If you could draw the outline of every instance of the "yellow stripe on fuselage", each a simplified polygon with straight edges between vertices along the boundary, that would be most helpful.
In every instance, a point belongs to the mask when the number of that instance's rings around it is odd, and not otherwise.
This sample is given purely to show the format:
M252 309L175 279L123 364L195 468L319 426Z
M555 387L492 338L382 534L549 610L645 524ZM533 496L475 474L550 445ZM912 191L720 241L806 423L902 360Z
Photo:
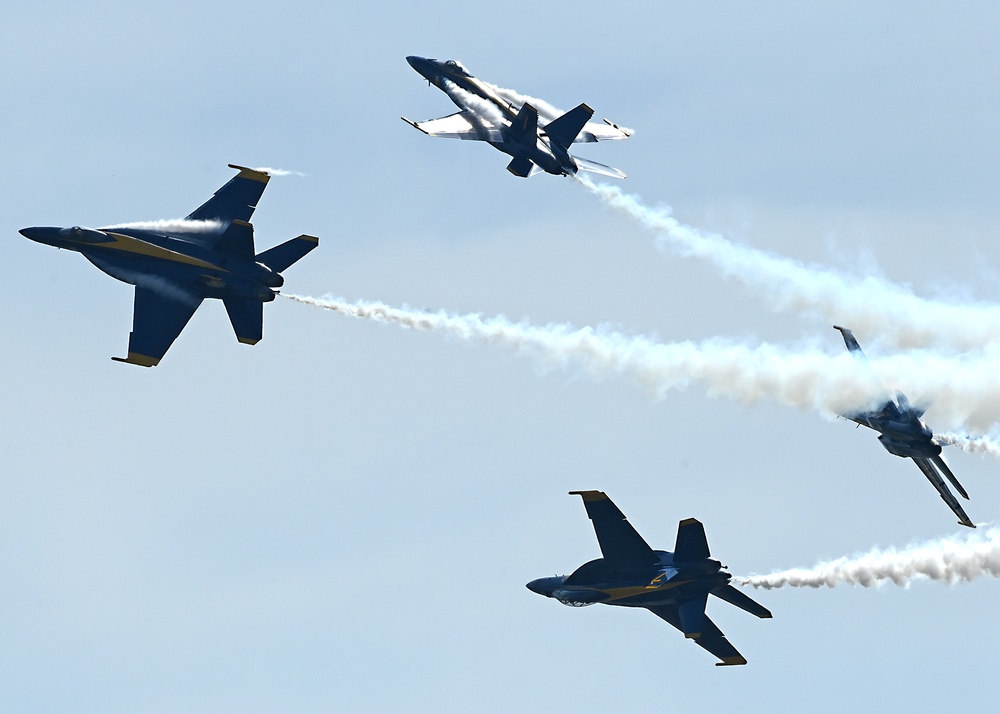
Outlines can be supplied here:
M200 267L226 271L221 267L145 241L122 234L108 231L103 231L115 240L109 243L88 244L88 247L96 247L141 255L154 258Z
M610 600L615 600L622 599L642 594L650 594L664 590L672 589L684 584L692 582L691 580L686 580L682 581L668 581L661 585L650 585L602 589L608 595Z

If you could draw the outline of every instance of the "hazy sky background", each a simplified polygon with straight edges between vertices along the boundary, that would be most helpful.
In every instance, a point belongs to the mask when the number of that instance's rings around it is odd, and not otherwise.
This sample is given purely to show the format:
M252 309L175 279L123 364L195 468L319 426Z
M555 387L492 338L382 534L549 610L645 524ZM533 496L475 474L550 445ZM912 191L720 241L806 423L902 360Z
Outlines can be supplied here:
M707 611L751 664L728 669L649 613L608 607L569 609L523 588L530 579L569 571L600 553L576 489L605 489L653 547L672 549L678 519L695 516L705 523L713 554L741 575L953 534L956 521L913 464L886 454L871 431L765 401L752 407L710 397L697 385L658 401L630 380L551 370L502 350L347 318L281 299L265 307L264 340L253 349L237 343L220 302L207 301L157 369L146 370L110 361L126 353L133 291L75 255L30 242L16 232L27 225L98 225L186 215L233 175L227 163L278 167L306 174L272 179L253 217L259 250L304 232L320 236L320 248L286 272L286 291L586 326L606 323L668 341L716 336L844 350L839 335L812 315L774 314L761 298L703 264L657 252L648 234L566 179L543 175L522 181L503 170L509 158L482 144L427 138L398 119L442 117L453 105L406 64L406 54L459 59L477 76L569 108L581 102L637 132L631 140L579 146L577 154L628 171L623 187L686 222L771 251L860 273L871 266L922 294L999 298L1000 155L999 10L993 3L701 3L676 2L459 5L453 3L39 2L10 5L0 26L4 206L3 399L0 493L0 709L7 712L595 711L657 707L744 711L984 708L995 702L997 582L752 592L775 616L764 622L715 599ZM945 456L971 495L968 514L981 524L1000 518L1000 463L950 449ZM877 355L878 335L857 335Z

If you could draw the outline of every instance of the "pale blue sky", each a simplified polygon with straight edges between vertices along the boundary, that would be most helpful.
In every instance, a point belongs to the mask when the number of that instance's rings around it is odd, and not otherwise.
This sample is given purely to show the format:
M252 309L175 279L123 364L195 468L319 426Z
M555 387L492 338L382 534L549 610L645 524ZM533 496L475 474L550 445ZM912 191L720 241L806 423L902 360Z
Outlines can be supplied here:
M692 224L780 253L850 269L869 262L923 294L998 295L998 11L993 4L731 3L546 4L181 2L169 4L41 2L8 7L0 32L4 200L3 402L0 492L0 709L11 712L595 711L660 707L743 711L982 708L996 699L990 667L997 637L996 583L756 593L776 617L764 622L716 601L708 612L751 664L718 670L707 655L652 615L615 608L566 609L523 588L529 579L568 571L600 553L582 505L567 490L603 488L654 547L671 548L678 519L695 516L705 523L713 554L741 574L951 534L959 527L913 465L887 455L870 432L766 402L751 408L708 397L697 386L657 402L630 381L551 372L505 352L346 318L279 299L265 308L264 340L253 349L237 343L220 304L206 303L157 369L112 363L127 347L132 291L74 255L26 241L16 230L29 225L95 225L186 215L232 175L226 164L281 167L307 174L272 179L253 219L261 249L303 232L321 236L320 248L286 273L288 291L583 325L606 323L669 340L718 336L843 347L830 325L804 315L773 315L761 300L704 265L656 253L647 234L567 180L545 175L521 181L503 170L508 158L487 147L428 138L398 119L442 117L453 106L405 63L406 54L459 59L477 76L569 108L582 101L637 132L630 141L580 146L580 155L628 171L625 187ZM998 463L953 451L946 456L972 497L967 510L980 523L1000 517Z

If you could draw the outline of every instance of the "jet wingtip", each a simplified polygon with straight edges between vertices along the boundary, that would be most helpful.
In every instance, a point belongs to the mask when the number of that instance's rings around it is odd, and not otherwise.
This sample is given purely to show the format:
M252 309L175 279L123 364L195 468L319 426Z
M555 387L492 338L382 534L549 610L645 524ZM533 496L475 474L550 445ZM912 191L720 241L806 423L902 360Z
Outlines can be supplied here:
M413 127L425 134L429 134L430 133L419 126L419 123L409 119L401 116L401 119L408 124Z
M744 665L748 664L747 660L741 656L737 657L726 657L720 662L715 663L716 666L737 666Z
M259 181L266 184L270 178L270 174L261 170L234 164L228 164L228 167L238 170L243 178Z
M570 491L569 495L580 495L584 501L594 501L607 499L606 495L603 491L595 490L583 490L579 491Z
M110 358L114 361L146 367L148 368L156 366L159 363L160 359L137 353L130 352L126 358L114 357Z

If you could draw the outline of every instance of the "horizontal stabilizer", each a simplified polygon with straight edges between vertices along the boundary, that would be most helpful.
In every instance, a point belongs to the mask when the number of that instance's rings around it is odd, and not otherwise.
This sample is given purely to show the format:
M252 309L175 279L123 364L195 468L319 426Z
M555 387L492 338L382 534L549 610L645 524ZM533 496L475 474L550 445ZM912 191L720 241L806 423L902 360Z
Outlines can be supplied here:
M317 247L319 239L317 237L303 234L270 249L256 256L256 261L262 263L279 274Z
M711 592L712 594L729 603L743 610L760 618L773 618L772 613L767 609L758 603L741 591L737 589L731 584L728 584Z
M959 524L972 528L977 527L969 518L960 504L948 488L935 468L935 463L928 458L920 457L911 457L921 471L936 489L941 497L959 519Z
M520 153L518 156L514 157L507 167L507 170L515 176L527 178L532 174L532 170L534 166L533 162L527 157Z
M543 131L551 140L563 147L569 147L576 139L592 116L594 110L584 103L546 124Z
M711 557L703 524L695 518L684 519L679 523L674 554L674 562L692 562L706 559Z
M959 482L951 470L943 460L940 455L930 457L934 464L940 471L952 484L965 500L969 500L969 496L964 488Z
M235 299L227 298L224 303L233 328L239 342L245 344L257 344L262 338L263 302L256 300Z
M616 168L612 167L579 157L573 156L572 158L577 165L578 171L582 171L622 179L627 178L627 174Z

